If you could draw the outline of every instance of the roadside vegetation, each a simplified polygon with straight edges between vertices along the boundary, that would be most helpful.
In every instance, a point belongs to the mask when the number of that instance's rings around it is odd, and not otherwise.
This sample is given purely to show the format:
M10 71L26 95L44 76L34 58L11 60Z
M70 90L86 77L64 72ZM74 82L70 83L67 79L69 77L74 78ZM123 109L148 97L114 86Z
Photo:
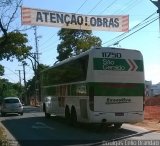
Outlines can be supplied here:
M9 146L10 145L7 139L6 140L6 136L4 128L0 126L0 146Z

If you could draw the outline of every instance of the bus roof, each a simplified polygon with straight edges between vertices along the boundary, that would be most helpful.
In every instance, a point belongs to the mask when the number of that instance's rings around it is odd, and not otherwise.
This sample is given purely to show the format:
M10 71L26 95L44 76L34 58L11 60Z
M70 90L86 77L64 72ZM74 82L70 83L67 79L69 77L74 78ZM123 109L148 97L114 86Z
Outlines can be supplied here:
M42 72L44 72L53 68L61 65L76 59L78 58L82 58L81 57L86 55L93 51L93 50L98 49L112 49L116 50L114 49L123 50L127 50L141 52L135 49L127 49L123 48L109 47L95 47L93 48L92 48L86 51L81 53L81 54L74 56L73 56L62 61L57 63L58 64L55 64L52 66L41 71Z

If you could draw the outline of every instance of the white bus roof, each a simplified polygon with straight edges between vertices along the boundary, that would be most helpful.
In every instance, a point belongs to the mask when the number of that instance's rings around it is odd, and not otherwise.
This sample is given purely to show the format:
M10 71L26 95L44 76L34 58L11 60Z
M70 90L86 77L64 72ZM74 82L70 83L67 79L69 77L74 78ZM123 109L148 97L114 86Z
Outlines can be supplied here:
M135 49L129 49L123 48L109 47L96 47L92 48L86 51L81 53L81 54L68 58L62 61L57 63L58 64L55 64L52 66L48 68L41 71L42 72L49 70L53 68L61 65L76 59L86 55L93 51L93 50L98 49L108 49L119 50L134 51L135 53L135 51L139 53L140 53L140 51Z

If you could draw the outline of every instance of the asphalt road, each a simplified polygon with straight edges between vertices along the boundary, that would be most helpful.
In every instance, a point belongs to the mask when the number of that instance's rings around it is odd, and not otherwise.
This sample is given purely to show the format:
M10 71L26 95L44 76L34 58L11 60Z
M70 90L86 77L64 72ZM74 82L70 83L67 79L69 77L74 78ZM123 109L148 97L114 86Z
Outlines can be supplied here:
M8 115L5 117L0 117L1 122L10 134L14 137L15 141L12 139L10 142L15 146L19 145L17 143L21 146L67 146L71 145L78 146L84 145L88 146L105 145L111 145L115 146L128 145L134 146L137 145L142 146L140 145L145 145L149 146L149 144L153 146L157 145L158 146L160 145L160 134L155 131L151 131L135 126L127 124L124 124L120 130L115 130L112 128L101 127L96 125L79 124L75 127L68 125L63 118L60 118L53 116L49 119L45 119L44 114L40 112L39 108L31 107L27 106L29 107L25 107L23 116L13 115Z

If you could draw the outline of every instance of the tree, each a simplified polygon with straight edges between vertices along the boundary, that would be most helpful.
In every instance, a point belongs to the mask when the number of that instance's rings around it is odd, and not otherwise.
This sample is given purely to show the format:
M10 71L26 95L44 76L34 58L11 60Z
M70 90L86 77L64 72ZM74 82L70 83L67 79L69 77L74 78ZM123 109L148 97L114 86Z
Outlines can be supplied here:
M13 60L11 59L15 57L20 61L28 56L29 53L31 49L31 47L26 45L26 44L28 41L28 39L27 39L25 34L21 34L20 32L9 32L7 35L7 37L3 35L4 36L0 37L0 60L6 59L9 60Z
M19 96L19 92L18 92L20 88L19 84L10 83L7 79L0 79L0 100L2 100L2 98L12 96Z
M0 75L1 77L4 73L4 68L1 64L0 66Z
M0 3L0 61L4 59L6 59L12 61L14 57L18 59L18 61L21 61L27 57L30 52L31 48L30 46L27 46L28 38L27 40L27 35L25 34L20 33L20 26L18 26L15 22L18 17L19 11L19 9L22 3L22 0L1 0ZM7 94L4 89L4 87L9 87L7 82L6 81L3 85L1 79L1 85L0 87L1 95L13 95L17 94L15 91L15 89L11 91L12 90L7 90ZM4 68L1 64L0 66L0 75L1 77L4 73Z
M30 96L34 96L35 95L35 91L36 85L35 87L36 83L36 79L37 81L36 77L37 79L36 75L34 76L32 76L34 77L27 82L27 86L28 94L29 92ZM43 70L44 69L48 68L50 66L42 65L44 64L40 64L39 63L38 68L35 72L36 74L38 70L38 74L39 76L39 72ZM39 88L40 90L40 84L38 84ZM40 77L37 78L40 80Z
M102 42L100 38L95 36L93 36L92 31L87 30L83 30L65 29L61 29L58 33L59 36L61 41L59 45L58 43L57 50L58 54L59 52L59 56L57 56L57 60L60 61L61 61L75 55L77 55L91 48L92 47L100 47Z
M12 32L13 31L17 29L16 27L18 27L14 24L12 23L16 20L17 16L17 13L19 9L19 8L22 4L22 0L1 0L0 3L0 28L5 37L7 37L7 32L9 31L10 33L12 28Z
M0 60L4 59L11 60L15 57L19 60L23 60L22 59L27 57L27 55L31 49L31 47L27 46L26 43L28 42L26 34L23 34L18 31L18 27L15 23L17 17L18 11L22 3L22 0L1 0L0 3L0 31L1 29L0 38Z

